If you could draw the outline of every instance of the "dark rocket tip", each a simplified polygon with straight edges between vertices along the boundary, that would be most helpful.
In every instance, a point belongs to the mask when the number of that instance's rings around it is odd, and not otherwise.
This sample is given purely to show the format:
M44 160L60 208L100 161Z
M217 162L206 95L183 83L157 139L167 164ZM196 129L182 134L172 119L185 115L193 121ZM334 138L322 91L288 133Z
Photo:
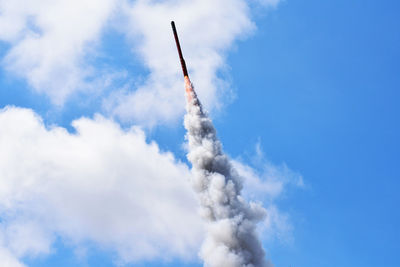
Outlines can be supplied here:
M175 25L174 21L171 21L172 30L173 30L174 37L176 44L180 60L183 73L184 76L188 76L188 74L185 61L184 61L182 53L178 36Z

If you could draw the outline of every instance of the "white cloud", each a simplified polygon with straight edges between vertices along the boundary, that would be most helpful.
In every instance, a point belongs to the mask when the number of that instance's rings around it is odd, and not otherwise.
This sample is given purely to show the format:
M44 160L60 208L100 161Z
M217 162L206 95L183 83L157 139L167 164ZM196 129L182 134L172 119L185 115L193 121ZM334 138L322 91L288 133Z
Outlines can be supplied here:
M260 228L262 239L270 243L276 240L282 243L290 243L294 241L293 232L293 226L289 214L282 210L276 205L276 201L285 195L288 187L304 188L305 186L302 175L290 169L285 163L278 165L272 163L266 159L262 151L260 142L258 142L255 147L254 157L252 158L253 166L246 164L241 159L233 160L232 162L239 175L243 178L243 195L248 199L255 201L261 201L266 210L267 215L265 220L261 223Z
M245 178L244 185L246 189L245 192L247 198L262 200L265 202L271 202L285 193L284 191L289 185L297 187L304 187L303 177L298 173L291 170L286 164L276 165L264 159L259 167L261 171L257 170L257 169L245 164L238 160L233 161L234 166L241 176Z
M119 254L119 263L173 258L191 260L195 259L204 235L202 221L197 213L198 205L189 181L191 174L187 165L176 160L171 153L161 151L155 142L146 142L145 134L137 126L124 131L117 124L98 115L94 119L82 118L73 122L76 133L72 134L62 128L54 126L46 127L39 116L31 110L13 107L0 110L0 236L0 262L6 262L11 267L24 265L17 259L53 253L52 245L58 236L79 251L85 251L85 243L92 242L104 249ZM266 205L267 216L261 227L263 240L290 240L292 228L289 217L275 206L274 200L283 194L286 185L296 183L296 177L264 161L266 171L260 172L236 159L234 166L244 179L244 195L251 200L261 201ZM258 157L262 159L259 151Z
M224 69L226 52L231 48L235 40L251 34L255 27L251 19L251 11L246 0L166 0L162 1L140 0L133 1L123 0L12 0L0 0L0 39L11 46L3 59L3 67L10 72L25 79L33 89L50 97L53 103L62 105L71 94L78 92L91 92L85 95L100 95L106 86L116 90L104 99L104 106L107 113L127 121L134 121L149 125L174 120L183 114L184 106L183 84L179 62L170 26L171 19L176 21L184 52L192 79L202 100L209 109L221 106L226 101L229 84L218 77L217 72ZM93 65L93 59L98 56L104 29L117 31L124 34L133 51L132 60L141 60L143 64L150 72L145 81L139 85L128 82L122 91L112 85L113 73L119 73L124 70L110 70L110 66ZM265 5L276 5L279 0L266 0ZM220 100L220 95L224 95L224 101Z
M264 160L261 167L263 169L261 172L254 168L238 160L234 160L233 165L243 179L244 188L243 195L248 199L255 201L261 201L266 210L267 216L260 226L261 236L263 240L271 243L272 241L277 240L282 243L290 243L294 240L292 234L293 228L289 214L283 211L275 204L277 200L285 194L285 191L290 185L298 187L302 187L304 185L298 183L299 179L302 181L302 176L292 171L285 165L280 166L271 164L270 162Z
M158 1L138 0L124 8L127 20L124 31L131 42L136 53L150 71L147 81L134 92L119 92L105 104L110 108L110 113L124 119L134 119L145 124L153 124L159 121L166 121L177 118L184 113L184 94L182 73L170 24L170 20L175 20L183 51L191 77L202 100L210 109L221 104L218 100L218 95L223 93L227 86L217 75L217 71L225 67L225 53L237 38L249 35L255 27L250 18L250 11L245 0L198 0L190 1L176 0Z
M25 267L25 265L18 261L12 253L5 248L0 246L0 261L3 267Z
M11 266L18 266L18 258L49 253L55 237L60 236L75 246L82 246L86 242L94 242L106 250L118 252L120 262L130 262L145 259L167 259L171 258L190 259L195 258L202 238L202 228L201 221L196 213L197 203L188 182L190 173L186 165L177 161L171 153L162 152L155 143L147 143L143 132L135 127L125 131L113 122L97 116L93 119L82 118L73 122L77 134L70 134L65 129L53 126L47 129L39 117L30 110L8 107L0 112L0 194L0 261L8 260Z
M266 207L267 215L266 220L264 220L260 226L261 233L263 240L270 244L276 240L283 244L293 244L294 240L293 232L294 228L289 214L284 212L275 205L272 204Z
M100 86L106 78L98 77L99 73L84 60L96 46L95 41L101 36L101 30L105 27L106 23L116 6L116 0L33 0L29 1L19 0L0 0L0 39L9 43L11 47L3 60L3 66L9 71L26 79L31 86L38 92L47 94L55 104L62 104L71 93L78 91L93 89L89 80Z

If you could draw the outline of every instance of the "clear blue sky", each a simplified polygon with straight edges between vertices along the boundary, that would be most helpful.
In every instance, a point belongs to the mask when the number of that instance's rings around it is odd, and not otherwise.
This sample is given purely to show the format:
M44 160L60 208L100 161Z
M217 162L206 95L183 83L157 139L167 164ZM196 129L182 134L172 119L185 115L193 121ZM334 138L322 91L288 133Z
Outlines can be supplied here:
M257 28L251 36L236 42L226 55L227 70L218 73L219 77L229 81L236 97L220 109L214 109L211 113L220 138L227 153L235 158L253 153L255 144L259 143L266 158L277 165L283 163L303 176L305 188L289 188L277 201L276 205L291 218L293 242L286 242L277 239L263 243L268 255L276 267L348 267L391 267L400 266L398 254L400 235L399 193L400 179L400 128L399 124L400 106L400 49L400 3L396 1L349 1L285 0L275 8L253 11L252 18ZM0 108L9 105L31 108L41 116L46 124L56 124L73 131L70 122L82 116L92 117L95 112L101 112L101 100L75 95L68 99L62 108L55 106L46 95L35 92L24 78L19 78L2 68L0 74ZM37 257L25 257L24 262L29 266L113 266L116 255L91 243L84 259L75 258L72 247L58 237L50 254ZM108 64L128 71L129 76L147 77L149 69L133 59L129 46L119 33L106 32L101 40L99 49L104 56L96 58L94 64ZM185 153L182 148L185 132L180 121L159 125L146 131L148 140L155 140L162 149L172 151L177 158L185 161ZM150 262L138 262L126 266L201 266L200 262L186 264L178 259L170 263ZM2 42L0 53L3 57L10 48L8 42ZM123 127L131 126L131 122L119 121Z
M224 143L234 154L245 148L248 141L261 138L266 153L274 161L284 161L293 168L300 171L311 188L309 191L296 191L281 203L299 217L295 221L295 244L291 248L279 246L271 249L271 255L276 257L277 266L398 266L399 214L397 207L400 200L398 192L400 169L398 153L400 131L398 120L400 109L398 104L400 79L399 73L400 38L398 13L400 6L396 1L287 1L277 10L259 21L259 32L255 37L239 46L239 50L230 57L233 78L239 91L237 101L227 110L225 118L217 123ZM231 135L233 126L240 139ZM247 127L239 127L244 122Z

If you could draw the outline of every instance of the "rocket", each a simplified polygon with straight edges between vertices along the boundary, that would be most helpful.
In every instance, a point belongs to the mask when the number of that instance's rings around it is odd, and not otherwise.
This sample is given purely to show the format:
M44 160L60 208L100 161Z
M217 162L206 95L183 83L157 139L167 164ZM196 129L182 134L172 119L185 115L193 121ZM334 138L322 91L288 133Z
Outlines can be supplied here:
M184 77L188 77L188 74L186 64L184 59L183 56L179 40L177 32L174 21L171 21L171 24L175 40L179 56L183 73Z
M194 96L196 99L196 95L193 89L193 87L189 78L189 77L186 65L182 52L178 36L174 21L171 21L171 24L175 40L179 56L182 69L185 82L185 84L187 99L188 102L192 102Z

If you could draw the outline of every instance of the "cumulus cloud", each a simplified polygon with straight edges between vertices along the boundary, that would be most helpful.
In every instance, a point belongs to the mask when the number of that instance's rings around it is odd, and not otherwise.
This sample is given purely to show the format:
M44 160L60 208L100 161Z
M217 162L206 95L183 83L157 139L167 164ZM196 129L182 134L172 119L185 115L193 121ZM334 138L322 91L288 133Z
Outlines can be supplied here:
M34 90L48 95L55 104L62 104L71 93L78 91L93 89L93 83L97 86L104 86L105 78L101 78L95 68L85 61L96 44L95 42L100 36L103 29L116 6L116 0L104 0L100 1L92 0L34 0L30 1L16 0L11 1L0 0L0 40L7 42L11 45L3 60L3 66L9 71L26 79Z
M41 118L31 110L13 107L6 107L0 111L0 202L0 260L4 266L24 266L20 258L51 254L54 241L59 237L73 247L82 250L89 241L108 251L117 252L119 263L177 258L188 260L195 260L204 236L204 227L197 212L199 207L189 182L192 176L186 164L177 161L171 153L161 151L156 143L146 141L145 133L136 127L124 130L116 123L98 115L94 119L82 118L73 122L76 133L70 133L64 129L53 125L45 126ZM273 201L283 193L288 183L294 183L296 175L289 177L277 167L269 166L275 172L260 172L236 159L233 164L244 183L244 196L250 200L263 201L268 214L261 224L262 240L290 240L292 227L288 216L277 208Z
M170 24L170 20L175 20L181 40L182 47L192 79L195 83L200 98L211 108L218 104L218 94L227 88L223 81L217 76L217 71L224 67L225 61L224 54L236 39L248 35L255 27L250 18L250 11L245 0L222 0L216 1L208 0L180 1L156 1L139 0L124 8L127 20L124 31L131 42L135 52L150 71L147 81L133 92L128 91L116 93L107 103L111 107L111 113L123 119L133 118L147 124L153 124L158 121L166 121L179 117L184 111L184 96L182 88L182 75Z
M186 165L176 160L171 153L161 151L154 142L146 142L144 133L139 129L134 127L125 131L113 122L97 116L93 119L82 118L73 122L76 131L73 135L62 128L53 126L45 127L41 119L30 110L8 107L0 111L0 211L0 262L9 262L9 266L20 266L17 259L28 256L35 256L49 253L54 239L59 236L76 246L89 242L94 242L103 248L117 253L121 262L131 262L146 259L168 259L172 258L195 259L202 236L202 224L196 213L197 203L188 182L190 173Z
M244 38L256 28L251 19L251 10L246 0L192 0L168 0L162 1L140 0L133 1L123 0L34 0L30 1L16 0L12 1L0 0L0 39L10 45L3 59L3 67L12 73L25 79L33 89L48 96L55 104L62 105L71 94L78 92L90 92L92 97L95 90L99 96L106 86L115 91L110 94L103 94L105 112L122 120L139 122L148 125L175 120L184 113L182 86L180 69L169 22L176 20L184 52L192 79L197 85L199 95L209 109L223 105L218 96L224 94L224 100L229 86L217 73L225 68L225 54L238 38ZM123 89L112 83L114 76L124 70L94 64L105 29L122 33L132 48L132 61L139 60L150 73L143 83L127 82ZM266 0L265 5L276 5L279 0Z

